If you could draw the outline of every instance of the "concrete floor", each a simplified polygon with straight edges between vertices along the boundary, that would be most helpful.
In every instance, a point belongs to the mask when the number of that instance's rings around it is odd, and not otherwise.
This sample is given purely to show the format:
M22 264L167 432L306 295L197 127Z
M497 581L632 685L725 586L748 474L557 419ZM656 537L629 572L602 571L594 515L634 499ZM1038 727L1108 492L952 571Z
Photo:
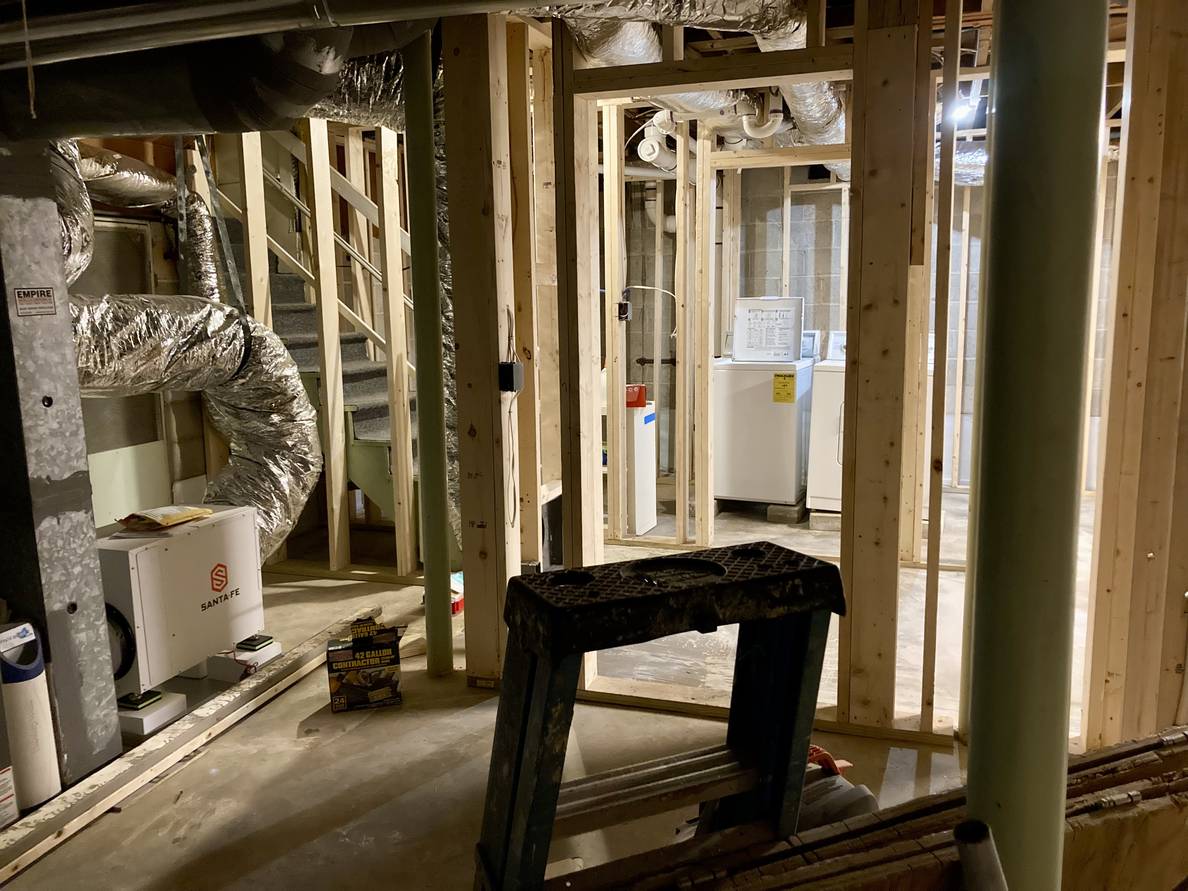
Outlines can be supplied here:
M691 633L598 654L598 672L608 676L697 688L700 701L728 702L737 628L728 626L709 636ZM956 723L959 704L962 634L965 602L965 572L959 569L944 569L938 575L937 667L934 706L938 729ZM765 539L836 563L840 556L840 532L812 531L806 523L768 522L766 506L722 501L715 519L715 547ZM896 672L895 718L907 719L920 713L921 697L926 573L923 569L906 567L900 570ZM1090 564L1092 552L1095 499L1088 493L1081 505L1070 720L1070 736L1080 734ZM970 502L967 493L946 492L943 497L944 521L941 538L941 564L964 566ZM833 620L819 697L820 706L837 704L837 621ZM604 557L608 562L676 552L661 545L607 545ZM657 527L648 536L674 535L674 515L661 512Z
M23 891L93 887L170 891L366 887L448 889L469 887L497 702L493 693L468 688L461 673L440 681L425 675L423 655L405 661L405 705L401 708L331 715L324 672L316 671L16 877L8 886ZM716 721L583 704L577 706L565 774L577 776L722 741L726 725ZM374 584L268 576L265 596L268 630L289 647L361 606L380 604L388 620L409 622L412 636L422 621L419 587L393 589ZM885 807L960 784L962 767L956 751L893 745L863 738L822 735L815 741L855 764L848 778L871 787ZM550 859L590 865L670 842L690 809L556 842ZM461 636L456 636L456 664L462 665Z

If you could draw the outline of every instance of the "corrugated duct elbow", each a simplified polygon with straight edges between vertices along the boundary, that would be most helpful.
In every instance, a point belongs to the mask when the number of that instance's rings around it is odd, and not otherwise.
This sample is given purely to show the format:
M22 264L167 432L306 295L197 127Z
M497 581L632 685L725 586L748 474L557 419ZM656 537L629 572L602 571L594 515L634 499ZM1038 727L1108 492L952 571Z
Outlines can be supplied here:
M255 507L261 557L274 553L293 526L319 478L322 462L316 411L308 399L296 365L278 336L245 314L221 301L209 212L193 192L186 209L191 244L202 243L190 256L191 280L205 296L111 295L70 297L80 385L84 396L125 396L170 391L200 391L215 428L227 439L230 460L208 484L205 502ZM88 151L89 157L80 161L76 145L69 141L53 146L57 156L73 163L55 165L59 210L63 223L63 251L74 280L90 260L90 240L83 258L77 231L91 232L91 206L83 175L94 177L98 197L106 203L130 207L161 206L176 213L165 173L117 154ZM206 228L195 225L205 219Z

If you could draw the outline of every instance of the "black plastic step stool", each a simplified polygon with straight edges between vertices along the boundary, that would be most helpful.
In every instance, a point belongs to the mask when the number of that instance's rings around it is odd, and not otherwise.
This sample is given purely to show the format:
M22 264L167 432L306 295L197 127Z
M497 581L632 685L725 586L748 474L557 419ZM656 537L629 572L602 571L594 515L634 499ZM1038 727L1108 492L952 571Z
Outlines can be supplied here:
M560 790L563 765L583 654L693 630L708 633L723 625L740 623L726 744L749 786L702 807L702 829L716 829L761 820L770 822L776 835L786 837L795 831L829 623L830 613L844 614L845 604L838 567L770 543L761 542L670 556L515 577L508 583L505 616L509 631L481 835L477 848L476 887L502 890L536 888L543 883Z

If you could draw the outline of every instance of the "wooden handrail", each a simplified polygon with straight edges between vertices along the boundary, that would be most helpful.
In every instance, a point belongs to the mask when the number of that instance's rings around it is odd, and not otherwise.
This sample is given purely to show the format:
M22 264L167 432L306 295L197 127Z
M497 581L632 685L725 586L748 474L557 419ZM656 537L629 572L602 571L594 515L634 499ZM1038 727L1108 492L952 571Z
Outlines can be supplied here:
M372 225L379 226L380 222L378 206L350 182L336 168L330 167L331 186L335 193L344 199L354 208L364 214ZM304 145L298 137L287 131L264 131L303 165L306 161ZM402 252L408 255L411 251L409 232L398 226Z

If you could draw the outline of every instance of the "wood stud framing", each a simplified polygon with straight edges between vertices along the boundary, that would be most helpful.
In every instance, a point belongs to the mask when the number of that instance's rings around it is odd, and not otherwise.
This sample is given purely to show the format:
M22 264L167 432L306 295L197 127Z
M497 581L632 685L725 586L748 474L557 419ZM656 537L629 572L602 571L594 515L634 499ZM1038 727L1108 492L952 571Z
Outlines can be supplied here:
M246 288L245 298L249 313L268 328L272 322L266 218L261 140L259 132L250 132L240 135L239 174L244 193L242 220L244 239L244 257Z
M956 120L951 113L945 115L941 123L942 133L937 239L934 331L935 335L929 459L927 562L925 589L922 681L920 730L933 729L939 586L940 543L944 460L944 437L951 275ZM945 54L942 104L944 109L953 109L957 101L957 78L960 56L961 0L946 0Z
M341 570L350 563L343 383L339 327L339 306L334 234L332 227L332 190L329 175L329 143L327 123L324 119L311 118L302 123L307 154L306 166L309 176L309 205L312 211L312 234L318 330L325 486L326 490L330 570Z
M1188 36L1180 4L1171 0L1132 5L1127 27L1128 58L1123 105L1130 110L1122 134L1111 289L1115 295L1102 480L1098 498L1096 547L1088 637L1085 743L1089 749L1171 725L1183 680L1186 622L1184 608L1186 531L1183 519L1187 444L1184 437L1185 333L1188 328L1188 295L1184 287L1188 256Z
M848 684L839 680L839 720L888 727L894 716L898 581L898 540L902 457L903 403L912 199L913 117L916 85L916 16L892 2L872 0L868 7L860 4L855 35L852 209L848 303L841 564L850 606L842 631L849 663Z
M412 468L412 439L403 263L399 234L400 185L399 180L399 151L396 132L382 127L376 130L378 170L378 207L382 225L380 231L385 352L387 370L390 429L390 464L393 492L397 574L412 575L418 566ZM361 139L357 150L362 154Z
M698 130L696 146L697 171L696 214L696 283L693 331L693 357L692 362L694 419L693 428L695 535L697 544L707 547L713 543L714 521L713 430L711 387L713 367L712 321L716 299L714 260L714 217L716 205L716 174L710 162L717 138L712 129L702 123Z
M626 522L626 483L625 450L626 428L625 389L625 324L618 319L618 307L625 283L625 202L623 130L624 112L621 106L605 105L601 107L603 175L603 220L604 339L606 359L607 398L606 413L606 450L607 538L623 539Z
M507 31L509 148L512 195L512 248L517 356L524 368L524 387L516 397L519 452L520 522L521 562L540 563L542 542L541 505L540 415L537 318L536 253L534 225L532 151L533 142L531 110L529 28L522 23L509 21Z
M673 436L675 459L674 466L676 525L677 542L683 544L690 540L688 529L691 487L690 446L689 438L690 420L690 367L689 316L692 256L690 236L692 207L689 168L690 128L688 122L681 122L675 140L677 159L675 187L675 207L676 225L674 259L675 330L674 353L676 358L675 371Z
M445 19L443 28L449 216L454 279L463 566L467 584L467 674L472 683L490 684L500 676L504 643L503 602L508 578L520 571L519 480L515 465L518 437L513 394L499 391L498 364L515 359L512 205L509 148L506 18L479 14Z
M600 449L599 362L599 287L596 275L599 237L597 221L597 120L592 101L574 96L574 47L572 37L563 21L553 20L554 143L557 244L557 280L560 338L560 375L564 561L567 565L577 566L600 562L602 547L602 497Z

